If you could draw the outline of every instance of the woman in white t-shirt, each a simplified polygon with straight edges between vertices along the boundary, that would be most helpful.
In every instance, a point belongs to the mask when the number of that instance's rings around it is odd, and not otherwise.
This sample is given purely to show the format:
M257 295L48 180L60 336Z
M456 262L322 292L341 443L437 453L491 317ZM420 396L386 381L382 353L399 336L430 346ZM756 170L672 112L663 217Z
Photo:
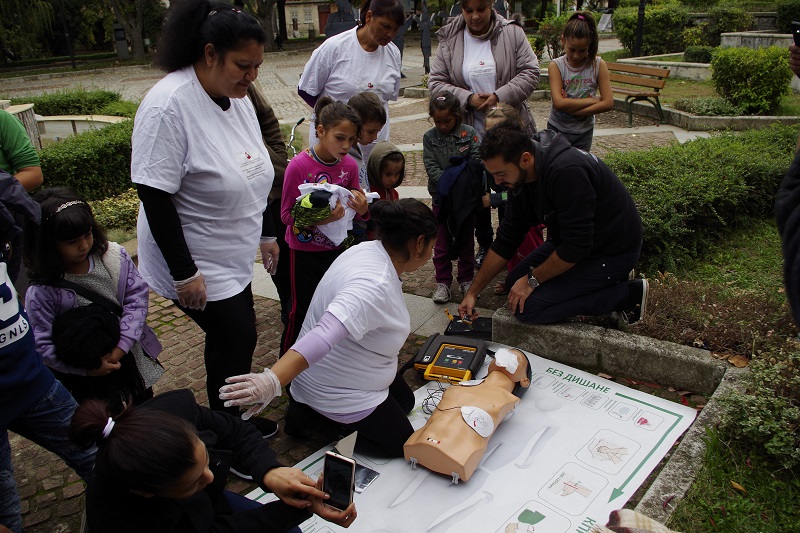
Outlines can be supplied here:
M205 359L210 408L224 409L217 393L226 377L250 371L257 336L251 286L255 249L260 246L263 256L277 265L278 251L269 213L265 215L274 172L252 104L246 96L249 85L256 79L263 57L265 34L254 18L226 3L206 0L181 0L172 2L161 36L155 63L168 73L148 93L136 113L132 142L132 181L136 183L141 203L138 226L139 271L154 291L172 300L206 332ZM277 426L264 420L256 425L263 434L275 433Z
M376 93L384 105L388 117L388 101L397 100L399 93L401 56L398 48L392 41L405 20L401 0L366 0L361 9L359 26L328 39L314 51L304 68L298 88L298 94L313 108L320 97L329 96L335 101L347 102L355 94L365 91ZM389 140L389 123L388 120L379 133L376 141ZM315 125L312 117L309 145L316 144ZM364 159L368 159L372 145L362 147Z
M403 444L414 431L406 415L414 406L414 394L397 371L398 355L410 332L410 318L403 298L401 274L413 272L430 260L436 239L437 223L431 209L415 199L402 199L395 202L379 201L371 207L371 217L378 229L378 240L365 242L351 248L336 259L317 287L298 340L272 368L260 373L229 378L220 396L228 406L258 404L244 415L260 412L291 380L291 391L284 430L291 435L300 435L305 429L332 430L334 435L341 434L342 425L349 431L358 431L360 443L369 447L370 451L394 457L403 456Z

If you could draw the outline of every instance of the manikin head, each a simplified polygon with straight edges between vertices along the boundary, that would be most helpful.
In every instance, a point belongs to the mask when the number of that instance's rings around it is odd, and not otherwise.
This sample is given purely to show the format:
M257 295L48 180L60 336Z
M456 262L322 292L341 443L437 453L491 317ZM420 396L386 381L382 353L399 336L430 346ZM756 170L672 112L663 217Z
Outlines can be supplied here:
M489 369L489 373L496 371L503 373L511 379L516 385L512 393L520 398L526 392L531 382L531 369L527 358L521 350L514 348L501 348L495 353L495 358L490 364Z

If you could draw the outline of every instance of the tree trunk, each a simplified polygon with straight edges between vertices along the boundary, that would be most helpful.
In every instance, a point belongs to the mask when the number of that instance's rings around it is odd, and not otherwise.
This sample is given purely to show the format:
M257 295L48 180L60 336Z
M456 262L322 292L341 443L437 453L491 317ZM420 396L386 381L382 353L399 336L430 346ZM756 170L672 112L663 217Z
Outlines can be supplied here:
M257 20L264 31L266 35L265 51L273 51L277 49L275 41L275 34L273 28L272 19L274 0L253 0L246 3L248 9Z
M540 16L540 20L544 20L546 16L547 4L547 0L542 0L541 3ZM555 1L559 1L561 0L557 0Z

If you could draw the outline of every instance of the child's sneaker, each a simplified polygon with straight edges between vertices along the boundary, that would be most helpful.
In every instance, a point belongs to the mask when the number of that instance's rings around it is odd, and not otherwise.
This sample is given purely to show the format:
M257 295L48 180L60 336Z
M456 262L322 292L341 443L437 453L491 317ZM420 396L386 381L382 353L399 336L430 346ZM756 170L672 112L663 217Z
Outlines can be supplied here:
M451 298L451 293L449 287L443 283L439 283L436 288L432 295L432 299L434 303L441 304L449 302Z
M462 294L462 295L466 295L469 290L471 286L472 282L468 282L464 282L460 284L460 290Z

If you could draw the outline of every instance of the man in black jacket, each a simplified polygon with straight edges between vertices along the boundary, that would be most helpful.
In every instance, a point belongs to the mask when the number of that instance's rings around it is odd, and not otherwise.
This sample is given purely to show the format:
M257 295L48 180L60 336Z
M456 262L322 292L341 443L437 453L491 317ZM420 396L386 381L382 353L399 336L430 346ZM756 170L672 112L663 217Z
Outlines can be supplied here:
M512 124L504 123L488 131L481 146L481 158L498 185L504 185L510 192L508 210L497 232L497 237L472 285L459 306L461 316L472 316L478 293L506 266L532 226L543 223L547 225L547 241L531 253L510 272L506 280L509 308L521 322L533 324L558 322L577 315L599 315L617 311L624 312L629 323L638 322L644 314L648 290L647 279L628 280L628 275L639 259L643 232L641 220L632 198L616 175L594 155L572 147L564 137L548 129L540 132L532 139Z

